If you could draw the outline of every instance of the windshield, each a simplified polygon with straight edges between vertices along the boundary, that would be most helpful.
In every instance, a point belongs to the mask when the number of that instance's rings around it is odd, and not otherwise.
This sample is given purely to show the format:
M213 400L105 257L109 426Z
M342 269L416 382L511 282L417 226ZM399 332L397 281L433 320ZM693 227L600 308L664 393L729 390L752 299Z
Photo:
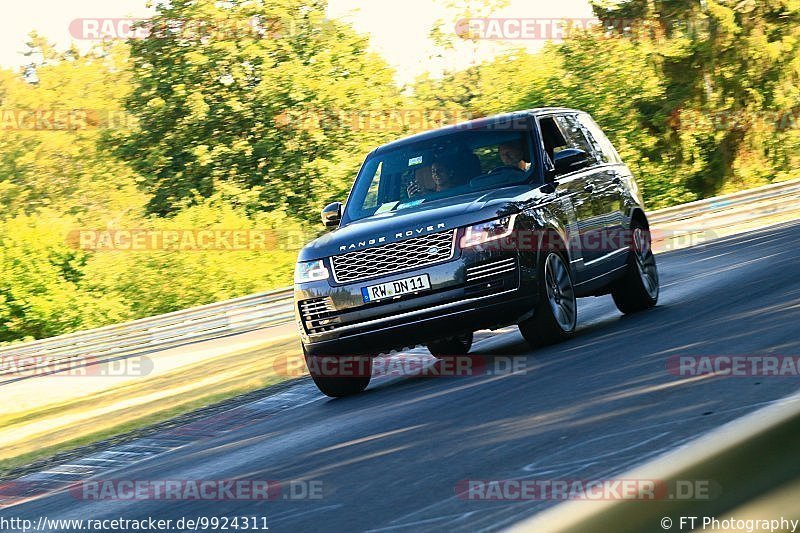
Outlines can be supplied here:
M402 146L370 157L364 164L353 188L344 217L351 221L394 210L413 209L447 198L476 191L484 191L522 183L531 176L530 137L527 131L502 131L483 129L462 131Z

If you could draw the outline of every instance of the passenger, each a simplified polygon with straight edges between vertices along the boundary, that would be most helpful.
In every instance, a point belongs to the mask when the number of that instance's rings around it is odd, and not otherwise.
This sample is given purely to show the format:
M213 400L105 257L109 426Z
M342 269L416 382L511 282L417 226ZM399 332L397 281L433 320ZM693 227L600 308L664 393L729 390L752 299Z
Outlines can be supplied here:
M528 171L531 166L530 158L526 154L527 151L524 145L521 141L511 141L499 145L498 149L500 159L505 165L517 168L523 171Z
M408 184L407 191L409 197L419 196L428 193L445 191L458 185L455 178L456 174L452 167L440 160L434 162L430 167L426 167L419 169L415 172L415 178Z
M452 168L441 161L437 161L432 164L431 171L431 175L434 187L433 192L440 192L449 189L458 185L455 179L455 172Z
M432 167L429 165L415 170L413 179L408 183L407 192L409 198L417 196L423 195L433 190Z

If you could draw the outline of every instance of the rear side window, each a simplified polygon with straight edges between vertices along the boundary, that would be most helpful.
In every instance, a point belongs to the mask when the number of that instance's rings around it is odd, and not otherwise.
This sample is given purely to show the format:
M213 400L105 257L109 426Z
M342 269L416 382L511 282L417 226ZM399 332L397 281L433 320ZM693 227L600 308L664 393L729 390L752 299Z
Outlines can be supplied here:
M565 136L568 143L569 147L582 150L589 154L590 158L595 164L600 162L598 155L593 147L588 140L585 134L583 125L577 119L574 115L561 115L556 117L561 129Z
M618 155L612 144L605 135L600 128L588 114L581 114L577 116L587 138L592 145L599 161L606 163L619 163L621 160Z

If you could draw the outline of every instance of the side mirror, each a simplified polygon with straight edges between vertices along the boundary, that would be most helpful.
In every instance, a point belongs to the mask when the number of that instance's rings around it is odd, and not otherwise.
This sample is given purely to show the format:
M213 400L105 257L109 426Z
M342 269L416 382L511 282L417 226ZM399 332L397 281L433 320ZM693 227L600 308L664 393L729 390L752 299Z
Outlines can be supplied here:
M342 206L341 202L335 202L330 204L323 209L321 213L322 222L325 227L337 227L341 220Z
M577 171L588 166L589 164L589 155L585 151L577 149L565 149L555 154L554 161L556 175L562 175Z

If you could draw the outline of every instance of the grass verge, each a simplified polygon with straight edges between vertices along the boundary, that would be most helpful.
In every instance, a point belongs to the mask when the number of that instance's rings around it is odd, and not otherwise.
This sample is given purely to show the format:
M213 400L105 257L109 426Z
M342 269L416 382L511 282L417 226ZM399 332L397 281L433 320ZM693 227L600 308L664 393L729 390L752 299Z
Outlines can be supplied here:
M298 372L285 370L286 360L296 362L300 352L299 343L296 339L285 339L274 344L227 354L201 361L196 364L106 390L72 399L56 404L46 404L29 411L0 416L0 428L7 441L0 450L0 479L30 463L73 449L126 434L291 378Z

